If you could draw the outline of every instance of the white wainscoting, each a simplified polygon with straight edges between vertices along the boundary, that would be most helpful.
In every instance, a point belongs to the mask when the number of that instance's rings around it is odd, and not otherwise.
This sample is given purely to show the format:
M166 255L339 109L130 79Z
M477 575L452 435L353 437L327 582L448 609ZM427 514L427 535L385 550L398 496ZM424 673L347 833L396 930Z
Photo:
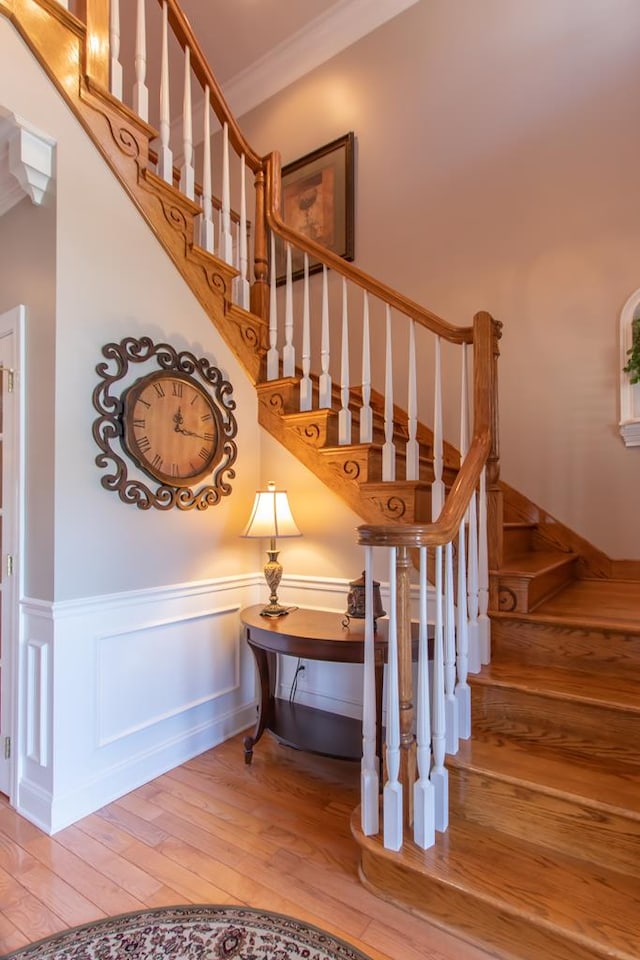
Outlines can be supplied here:
M56 831L254 724L256 695L254 660L243 638L239 620L239 609L260 600L262 579L259 573L204 582L52 604L26 599L21 606L21 693L23 728L19 741L17 809L49 834Z
M20 686L22 729L19 737L17 811L51 834L254 724L256 715L256 675L253 657L243 638L239 617L241 608L267 600L267 589L261 573L53 604L27 599L21 604ZM298 684L297 700L334 712L357 717L361 715L362 668L308 660ZM335 610L338 625L344 615L349 584L348 579L284 576L279 592L281 603ZM288 696L297 660L283 656L279 667L278 694ZM388 589L381 585L382 604L388 603Z

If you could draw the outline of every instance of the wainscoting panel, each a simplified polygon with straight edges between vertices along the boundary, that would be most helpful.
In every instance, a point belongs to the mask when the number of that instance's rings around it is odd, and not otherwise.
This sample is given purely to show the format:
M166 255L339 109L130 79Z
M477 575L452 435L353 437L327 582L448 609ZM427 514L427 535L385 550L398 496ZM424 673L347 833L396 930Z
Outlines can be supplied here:
M260 574L246 575L55 604L26 599L22 604L23 657L20 680L26 720L24 735L19 745L18 811L51 834L252 725L255 721L256 685L254 660L243 638L238 614L241 608L259 601Z

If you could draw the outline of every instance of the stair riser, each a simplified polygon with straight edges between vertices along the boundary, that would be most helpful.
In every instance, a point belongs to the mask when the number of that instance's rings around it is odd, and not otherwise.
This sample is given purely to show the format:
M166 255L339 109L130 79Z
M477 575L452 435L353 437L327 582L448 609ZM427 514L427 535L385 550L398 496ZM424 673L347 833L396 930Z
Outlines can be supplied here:
M498 617L492 620L492 659L493 663L510 662L533 666L560 666L567 669L595 671L612 675L629 676L630 671L638 672L640 668L640 634L636 635L620 632L584 629L556 624L534 623L513 619L502 619Z
M561 852L635 876L640 876L640 821L566 797L561 797L519 781L515 783L479 771L449 767L450 798L450 817L464 819Z
M481 947L489 948L496 957L508 960L558 960L604 960L611 957L610 953L585 944L579 944L569 939L560 931L536 924L528 913L508 913L489 899L482 899L475 893L483 890L483 877L463 878L460 884L454 886L441 883L420 870L413 870L367 850L362 850L360 878L364 885L379 897L409 909ZM430 860L430 850L424 856Z
M485 730L522 742L535 742L570 758L572 754L594 760L601 757L611 763L618 762L640 767L640 714L621 709L611 709L573 700L555 698L508 687L488 686L472 682L472 711L474 732Z
M505 525L503 542L504 562L506 563L512 558L522 554L532 549L532 528L526 525L520 526L512 526Z

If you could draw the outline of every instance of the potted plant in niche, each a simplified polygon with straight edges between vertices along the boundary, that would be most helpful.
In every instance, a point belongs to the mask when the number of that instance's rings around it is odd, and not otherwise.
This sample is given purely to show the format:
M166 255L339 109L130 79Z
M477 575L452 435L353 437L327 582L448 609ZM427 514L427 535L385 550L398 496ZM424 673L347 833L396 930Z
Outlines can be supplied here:
M627 352L628 362L623 368L623 372L628 374L632 385L640 382L640 317L637 317L632 320L632 346Z

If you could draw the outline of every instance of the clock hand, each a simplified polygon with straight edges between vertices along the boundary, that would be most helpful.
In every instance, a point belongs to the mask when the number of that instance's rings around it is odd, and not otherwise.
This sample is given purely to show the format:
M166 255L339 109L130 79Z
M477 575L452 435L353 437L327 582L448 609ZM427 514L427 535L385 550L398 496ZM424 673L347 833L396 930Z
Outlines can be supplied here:
M176 427L176 431L181 433L186 436L194 437L205 440L208 439L204 436L196 433L187 429Z
M175 432L184 432L181 426L184 419L179 406L176 412L173 417L173 420L175 424Z

